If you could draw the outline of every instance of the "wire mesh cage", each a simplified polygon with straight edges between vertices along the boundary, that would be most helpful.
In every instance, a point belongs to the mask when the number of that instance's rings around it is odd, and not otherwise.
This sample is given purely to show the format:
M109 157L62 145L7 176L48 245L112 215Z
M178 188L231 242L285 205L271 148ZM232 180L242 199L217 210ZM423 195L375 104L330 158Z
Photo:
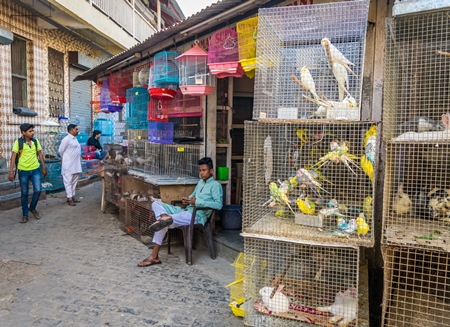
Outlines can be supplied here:
M167 83L172 83L179 84L179 75L178 62L174 59L180 55L180 53L163 51L158 53L154 57L154 71L153 73L154 83L158 84Z
M193 145L187 144L181 145L165 145L162 147L163 153L163 161L160 163L161 167L161 171L162 175L176 176L183 177L192 177L199 178L199 170L198 161L201 157L200 153L202 145Z
M252 234L268 235L296 240L309 240L340 244L349 243L372 246L374 237L372 207L373 191L372 180L376 171L377 125L369 122L336 122L332 123L279 121L269 123L267 119L259 122L245 122L243 213L243 231Z
M164 154L163 149L163 144L147 142L145 142L145 154L144 161L138 160L144 168L144 172L151 175L163 175L165 172L165 167L161 163L163 159Z
M168 116L172 118L177 117L197 117L202 116L203 112L203 98L199 96L195 96L184 94L179 91L176 96L172 105L172 106L169 110Z
M145 144L147 143L148 131L147 129L140 129L136 130L128 130L127 133L128 140L127 155L128 158L127 163L131 169L142 171L145 169L142 163L145 159Z
M118 72L110 73L109 80L110 100L115 103L125 103L127 100L127 93L126 95L127 90L133 87L133 70L123 70Z
M147 120L158 121L167 122L169 117L169 111L174 105L174 100L162 101L151 98L148 103L148 113Z
M429 247L435 247L449 251L450 231L450 159L448 155L450 148L450 144L446 143L441 144L420 142L415 144L406 142L407 143L388 143L386 149L386 160L384 192L383 226L384 242L389 243Z
M294 243L244 237L244 290L246 301L243 306L247 312L245 319L245 326L271 327L276 326L298 326L299 322L321 326L358 326L359 262L359 248L335 247Z
M239 62L238 42L237 33L235 30L229 28L225 28L214 33L210 38L208 50L208 64L211 74L215 75L219 78L232 77L242 77L244 73L242 66Z
M384 277L383 320L382 326L425 326L442 327L450 325L450 318L448 314L450 306L449 252L433 251L408 247L399 247L383 246L384 263Z
M148 125L147 121L148 109L148 104L150 97L148 91L142 87L134 87L136 88L131 88L126 91L127 98L127 102L126 125L127 129L147 129Z
M448 20L448 10L435 13L387 20L385 58L385 84L383 118L384 123L383 136L385 140L402 141L433 141L431 140L450 142L450 113L449 108L450 100L450 85L448 73L450 69L450 53L449 36L447 32Z
M268 8L260 9L258 19L257 56L257 67L255 79L255 98L253 118L288 119L342 119L359 120L365 46L365 36L367 24L369 1L362 0L309 5Z
M253 17L236 23L236 29L238 36L239 60L246 74L249 78L253 78L255 73L256 63L256 40L258 24L258 17Z

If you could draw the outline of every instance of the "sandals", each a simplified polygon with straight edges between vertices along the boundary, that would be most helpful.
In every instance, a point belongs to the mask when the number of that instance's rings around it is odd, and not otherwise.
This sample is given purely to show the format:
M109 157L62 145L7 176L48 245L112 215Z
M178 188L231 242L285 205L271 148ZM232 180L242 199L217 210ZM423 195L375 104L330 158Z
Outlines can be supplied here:
M154 265L160 264L163 262L160 260L151 260L148 258L145 259L137 264L138 267L148 267Z
M168 216L169 218L162 220L164 219L161 219L152 224L149 228L151 231L156 232L161 230L173 224L173 220L172 217Z
M81 201L73 197L72 196L72 201L75 203L80 203Z
M74 201L72 200L74 199L67 199L67 204L70 206L75 206L76 205Z
M23 216L21 220L20 219L20 223L27 223L28 221L28 217L27 216Z

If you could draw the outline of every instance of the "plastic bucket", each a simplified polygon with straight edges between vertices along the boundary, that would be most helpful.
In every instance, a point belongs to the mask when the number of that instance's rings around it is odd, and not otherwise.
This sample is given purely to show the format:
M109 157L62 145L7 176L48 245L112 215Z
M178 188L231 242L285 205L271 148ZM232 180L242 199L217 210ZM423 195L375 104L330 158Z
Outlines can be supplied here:
M242 206L238 205L226 205L222 207L221 214L220 213L221 219L221 225L223 229L228 230L240 230L242 227Z
M227 167L218 167L217 170L217 180L224 181L228 180L229 174L229 168Z

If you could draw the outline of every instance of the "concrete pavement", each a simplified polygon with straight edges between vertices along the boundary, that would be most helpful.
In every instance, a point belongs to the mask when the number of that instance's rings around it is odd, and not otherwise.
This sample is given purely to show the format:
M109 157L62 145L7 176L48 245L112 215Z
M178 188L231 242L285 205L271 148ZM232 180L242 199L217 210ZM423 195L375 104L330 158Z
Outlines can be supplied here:
M230 292L223 287L234 280L234 267L230 266L230 262L220 257L215 260L210 259L207 249L201 248L194 251L194 265L186 266L183 247L173 247L173 254L168 255L165 246L159 254L163 264L145 268L136 267L137 262L148 256L151 250L118 228L117 213L110 205L104 215L100 210L101 182L82 187L76 195L83 198L81 203L72 208L66 204L65 193L49 194L46 199L39 202L38 210L43 218L37 220L30 215L28 223L20 225L21 209L17 208L0 213L0 327L52 326L146 326L171 327L186 326L209 327L224 327L243 326L242 319L234 316L228 306Z

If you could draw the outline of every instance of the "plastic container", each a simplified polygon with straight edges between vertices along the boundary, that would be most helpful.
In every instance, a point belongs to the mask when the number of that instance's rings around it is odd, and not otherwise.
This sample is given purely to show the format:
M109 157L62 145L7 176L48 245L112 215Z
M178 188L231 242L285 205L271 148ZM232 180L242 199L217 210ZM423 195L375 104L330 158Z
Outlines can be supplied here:
M229 176L229 168L227 167L218 167L217 170L217 180L224 181L228 180Z
M221 225L223 229L228 230L240 230L242 227L242 206L238 205L225 205L222 209L220 214L221 218Z
M148 122L148 142L158 143L169 144L173 143L174 133L174 122Z
M79 133L76 137L80 145L85 145L87 144L88 136L86 133Z

